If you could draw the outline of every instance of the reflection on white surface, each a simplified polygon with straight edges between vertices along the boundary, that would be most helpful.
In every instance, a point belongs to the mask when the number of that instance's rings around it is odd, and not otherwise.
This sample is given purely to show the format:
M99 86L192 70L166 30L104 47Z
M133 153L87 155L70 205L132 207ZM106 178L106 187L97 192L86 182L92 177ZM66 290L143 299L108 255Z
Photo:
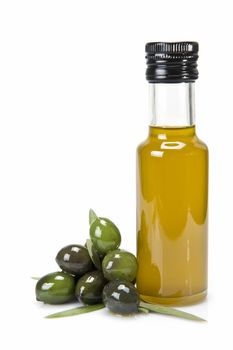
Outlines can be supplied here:
M173 141L175 142L162 142L161 147L161 149L181 149L185 147L186 145L185 143L177 141Z

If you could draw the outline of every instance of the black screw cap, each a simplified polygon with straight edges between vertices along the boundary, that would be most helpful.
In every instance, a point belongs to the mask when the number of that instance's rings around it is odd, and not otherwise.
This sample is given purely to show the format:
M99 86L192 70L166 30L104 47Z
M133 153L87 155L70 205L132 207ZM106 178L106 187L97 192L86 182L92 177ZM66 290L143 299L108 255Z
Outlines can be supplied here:
M146 54L147 63L146 78L149 82L154 83L168 83L191 82L198 78L197 62L198 56L198 51L199 47L197 42L193 42L153 42L147 43L145 48Z

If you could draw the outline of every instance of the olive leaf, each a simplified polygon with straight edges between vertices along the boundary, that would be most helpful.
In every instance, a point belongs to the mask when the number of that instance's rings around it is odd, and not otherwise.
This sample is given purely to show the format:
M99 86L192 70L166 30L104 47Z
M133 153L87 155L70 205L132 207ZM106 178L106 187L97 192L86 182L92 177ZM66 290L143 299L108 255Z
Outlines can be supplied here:
M90 227L92 224L98 217L95 212L91 209L89 211L89 221Z
M39 280L41 278L39 277L32 276L31 279L35 280Z
M168 307L160 305L147 303L142 301L140 301L139 307L142 308L144 308L152 312L168 315L175 316L181 318L183 318L196 321L207 321L199 317L189 313L187 313L183 311Z
M95 249L91 240L89 238L86 242L86 246L91 259L93 263L98 270L101 270L102 268L101 262L98 254Z
M63 311L45 316L45 318L59 318L64 317L73 316L77 315L91 312L99 310L105 307L103 304L97 304L95 305L89 305L87 306L77 307Z
M139 312L148 314L150 311L147 309L143 307L138 307Z

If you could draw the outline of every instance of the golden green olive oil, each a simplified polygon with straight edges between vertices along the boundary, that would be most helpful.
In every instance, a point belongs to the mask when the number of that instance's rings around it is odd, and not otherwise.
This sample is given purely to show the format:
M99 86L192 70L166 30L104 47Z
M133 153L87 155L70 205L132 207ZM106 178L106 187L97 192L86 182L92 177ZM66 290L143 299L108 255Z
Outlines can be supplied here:
M149 136L137 149L137 255L139 266L137 278L137 287L142 299L149 302L155 303L185 305L199 301L205 297L207 289L207 207L208 185L208 148L196 135L194 126L180 128L150 127Z

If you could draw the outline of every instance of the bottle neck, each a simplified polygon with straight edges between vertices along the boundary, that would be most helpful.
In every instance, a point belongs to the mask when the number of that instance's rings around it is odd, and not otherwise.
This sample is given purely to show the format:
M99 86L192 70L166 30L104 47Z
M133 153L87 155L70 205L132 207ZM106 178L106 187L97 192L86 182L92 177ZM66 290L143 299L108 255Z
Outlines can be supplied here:
M194 109L194 82L188 82L186 83L149 83L149 108L150 126L154 127L171 128L179 128L192 126L195 124L194 117L195 110Z

